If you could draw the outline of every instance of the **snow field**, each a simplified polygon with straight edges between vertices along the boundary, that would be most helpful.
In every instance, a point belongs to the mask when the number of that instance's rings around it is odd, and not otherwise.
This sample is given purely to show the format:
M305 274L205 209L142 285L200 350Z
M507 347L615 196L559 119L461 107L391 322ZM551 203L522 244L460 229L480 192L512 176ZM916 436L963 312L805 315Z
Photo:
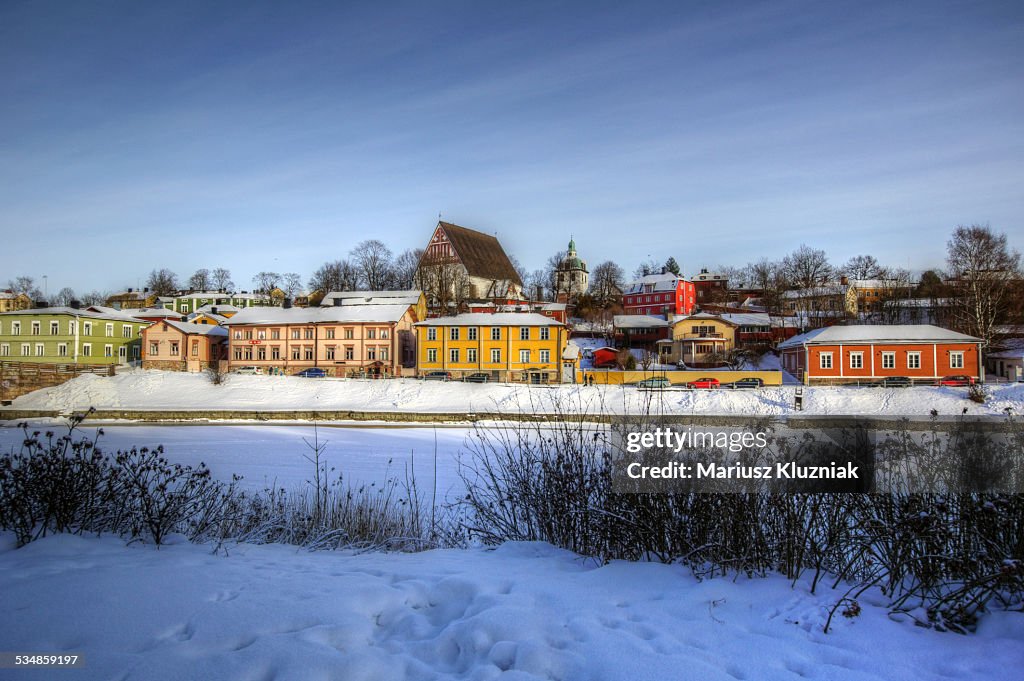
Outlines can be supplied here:
M309 553L282 546L233 545L214 556L210 547L181 543L162 547L126 546L115 538L85 538L64 535L41 540L19 550L0 551L0 636L10 650L73 651L86 654L87 668L73 674L82 679L360 680L419 679L597 679L819 679L828 680L1013 678L1024 663L1024 617L1010 612L986 616L976 636L941 634L888 619L884 611L862 598L863 612L856 618L836 617L832 634L821 633L828 608L840 595L828 589L811 596L802 582L793 589L782 577L696 580L678 566L617 562L602 566L542 543L510 543L493 550L439 550L416 554ZM5 670L5 679L42 678L32 671Z

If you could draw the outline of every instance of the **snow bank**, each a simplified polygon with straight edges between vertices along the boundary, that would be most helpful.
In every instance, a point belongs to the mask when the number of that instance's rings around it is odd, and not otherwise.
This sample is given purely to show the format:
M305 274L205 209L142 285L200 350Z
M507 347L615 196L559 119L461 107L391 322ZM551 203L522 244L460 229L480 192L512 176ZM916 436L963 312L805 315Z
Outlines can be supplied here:
M157 371L130 370L109 378L87 374L59 386L30 393L15 400L13 408L68 411L93 407L100 409L212 410L219 409L264 410L350 410L396 412L452 413L480 412L551 413L557 408L610 413L640 413L650 401L654 409L674 414L745 415L779 415L793 413L794 387L785 386L746 391L721 390L707 391L669 390L651 393L629 386L578 386L531 387L526 385L449 383L404 379L388 380L310 379L293 377L232 375L220 386L213 385L204 375ZM906 389L821 387L805 388L805 414L892 415L926 415L934 408L942 414L960 414L965 407L969 414L1002 414L1008 406L1019 412L1024 408L1024 384L989 385L990 400L981 406L966 399L966 388L926 387Z
M840 595L830 590L811 596L802 583L793 589L783 578L696 581L677 566L617 562L601 567L545 544L508 544L493 550L443 550L411 555L307 553L285 546L231 546L224 557L204 546L124 547L118 540L57 536L0 554L0 639L7 650L78 652L86 657L86 668L70 673L75 679L169 680L302 679L306 680L475 679L703 679L888 679L1006 678L1024 664L1024 617L1002 612L985 617L976 636L942 634L889 620L884 610L862 599L863 612L853 619L837 616L832 633L821 633L829 605ZM4 679L41 679L40 671L4 670Z

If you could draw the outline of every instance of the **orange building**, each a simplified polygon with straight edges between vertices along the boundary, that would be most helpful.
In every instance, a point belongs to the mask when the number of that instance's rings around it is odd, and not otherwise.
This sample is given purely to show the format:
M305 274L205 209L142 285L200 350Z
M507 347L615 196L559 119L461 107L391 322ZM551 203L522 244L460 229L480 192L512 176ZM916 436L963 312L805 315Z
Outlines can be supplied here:
M857 325L820 328L792 338L779 345L783 368L806 383L840 383L899 377L925 381L954 375L971 377L977 381L982 380L981 339L931 325Z
M203 325L175 321L167 319L150 325L142 330L142 367L146 369L197 372L216 366L218 362L227 358L227 330L217 326Z

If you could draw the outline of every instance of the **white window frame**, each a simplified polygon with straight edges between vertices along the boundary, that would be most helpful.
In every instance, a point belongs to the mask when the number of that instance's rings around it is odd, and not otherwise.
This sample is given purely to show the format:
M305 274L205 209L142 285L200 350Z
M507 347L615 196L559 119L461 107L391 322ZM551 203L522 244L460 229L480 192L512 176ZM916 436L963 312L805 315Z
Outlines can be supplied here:
M21 321L13 321L11 324L11 335L21 335Z
M949 355L949 367L952 369L963 369L965 365L964 360L965 353L962 351L951 351Z
M109 358L113 357L113 344L104 344L104 357Z
M451 327L449 330L449 340L460 340L460 331L459 327Z
M467 339L470 341L476 341L478 338L478 327L468 327L467 332Z
M68 343L58 343L57 348L57 357L68 357Z
M546 326L540 328L540 340L550 340L550 328Z
M114 337L114 323L105 323L105 337Z
M437 327L427 327L427 341L437 341Z
M519 340L525 341L530 339L530 327L520 327Z
M832 369L834 365L833 362L833 352L819 352L819 369Z
M467 348L467 363L477 363L477 348Z
M896 361L896 353L893 351L883 351L881 354L881 363L882 369L895 369Z
M539 351L539 363L550 363L550 351L545 349Z
M0 346L0 356L10 356L10 345L7 343L2 343Z
M41 335L41 321L31 321L31 335Z
M861 350L861 352L850 352L850 363L849 365L851 369L863 369L864 366L863 361L864 354Z
M491 327L491 340L496 340L501 341L501 327Z
M21 343L21 356L26 357L31 356L31 345L28 343Z
M531 351L528 349L521 349L519 353L520 359L520 364L529 364L531 360L530 361Z
M908 351L906 359L907 369L921 369L921 352L917 351Z
M84 343L82 346L82 357L92 357L92 343Z
M501 363L501 348L492 348L491 351L491 363Z
M45 348L43 343L36 343L34 350L35 350L34 355L37 357L43 357L45 354Z
M426 361L429 363L437 363L437 348L429 348L426 353L426 357L427 357Z
M59 335L59 321L53 319L50 323L50 335Z
M460 363L460 353L459 348L449 348L449 363Z
M132 338L133 334L131 325L125 323L122 327L122 338Z

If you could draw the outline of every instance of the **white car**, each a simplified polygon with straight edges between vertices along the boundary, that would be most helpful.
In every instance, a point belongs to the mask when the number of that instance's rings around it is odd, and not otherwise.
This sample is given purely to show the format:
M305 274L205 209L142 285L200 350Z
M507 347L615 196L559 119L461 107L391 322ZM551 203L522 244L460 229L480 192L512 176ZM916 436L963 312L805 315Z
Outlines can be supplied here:
M242 366L233 370L233 373L247 375L261 375L263 372L262 368L257 366Z

